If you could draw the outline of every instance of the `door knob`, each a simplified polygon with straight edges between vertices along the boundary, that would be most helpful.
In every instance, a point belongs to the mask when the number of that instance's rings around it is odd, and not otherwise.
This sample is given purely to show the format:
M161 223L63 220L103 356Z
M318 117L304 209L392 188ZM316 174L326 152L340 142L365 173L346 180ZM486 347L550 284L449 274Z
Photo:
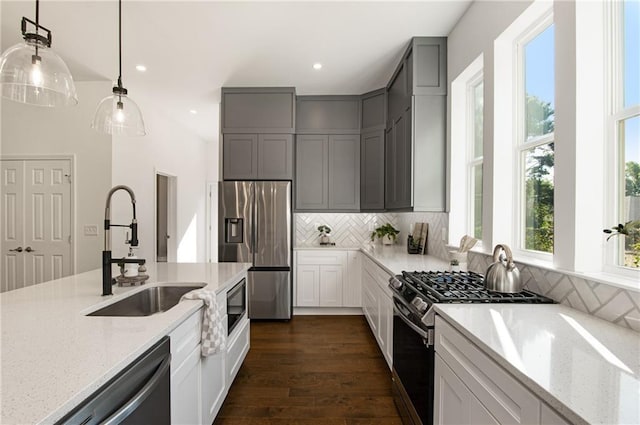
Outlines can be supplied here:
M31 252L35 252L35 250L34 250L29 246L25 248L25 251L30 253Z
M8 251L13 252L22 252L23 250L23 248L21 247L19 247L15 249L11 249Z

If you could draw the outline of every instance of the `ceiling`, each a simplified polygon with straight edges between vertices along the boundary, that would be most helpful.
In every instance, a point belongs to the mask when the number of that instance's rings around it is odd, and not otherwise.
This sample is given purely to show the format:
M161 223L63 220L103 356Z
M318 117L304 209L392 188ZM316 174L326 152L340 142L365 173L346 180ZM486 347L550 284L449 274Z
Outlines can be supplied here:
M163 113L175 117L206 140L215 138L218 117L210 115L217 112L221 86L295 86L298 94L360 94L385 85L410 38L414 36L440 36L449 34L472 0L357 2L330 1L320 2L292 1L287 2L203 1L127 1L123 1L123 81L134 101L137 95L164 109ZM40 23L53 31L53 49L64 58L77 81L115 80L117 76L117 1L78 1L60 2L41 0L40 5ZM35 1L1 1L2 50L20 41L20 20L23 15L33 20ZM147 66L145 74L135 70L137 63ZM324 67L318 72L311 67L317 61ZM198 110L198 115L189 114L192 109Z

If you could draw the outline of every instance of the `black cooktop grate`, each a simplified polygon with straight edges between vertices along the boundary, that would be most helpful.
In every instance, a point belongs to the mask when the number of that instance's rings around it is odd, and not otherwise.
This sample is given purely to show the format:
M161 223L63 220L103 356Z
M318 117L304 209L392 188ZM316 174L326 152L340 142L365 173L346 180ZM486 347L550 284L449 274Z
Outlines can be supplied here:
M519 293L508 294L490 291L484 287L484 277L478 273L470 272L403 272L403 277L414 287L434 302L443 303L454 303L459 302L478 303L482 302L493 303L553 303L553 300L526 290Z

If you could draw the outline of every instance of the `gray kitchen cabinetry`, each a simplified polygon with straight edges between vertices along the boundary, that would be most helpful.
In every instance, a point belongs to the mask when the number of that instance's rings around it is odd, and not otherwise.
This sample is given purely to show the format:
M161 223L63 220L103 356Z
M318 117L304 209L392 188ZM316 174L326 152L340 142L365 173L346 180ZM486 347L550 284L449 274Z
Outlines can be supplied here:
M387 86L388 96L386 121L387 125L385 147L385 210L444 211L446 206L445 194L446 172L445 130L446 126L446 96L447 92L446 71L446 37L414 37Z
M362 211L377 211L384 210L385 182L385 135L387 108L387 90L383 88L362 95L361 117L362 129L360 151L360 207Z
M412 118L412 109L409 108L398 118L393 122L387 133L386 150L387 154L385 159L386 163L385 184L385 205L386 209L402 210L411 209L412 205L412 132L411 126Z
M223 180L291 180L293 176L293 135L289 134L223 134Z
M222 133L267 134L293 134L295 130L295 88L290 87L282 88L222 88L221 97L221 121Z
M360 133L360 96L346 96L298 96L296 100L296 134L323 134L327 135L334 134L343 135Z
M301 211L358 211L360 207L360 142L359 135L297 135L296 140L296 210Z
M383 210L385 206L385 175L384 171L385 163L385 131L383 129L366 132L361 135L360 162L361 171L360 174L360 206L362 211L368 211Z

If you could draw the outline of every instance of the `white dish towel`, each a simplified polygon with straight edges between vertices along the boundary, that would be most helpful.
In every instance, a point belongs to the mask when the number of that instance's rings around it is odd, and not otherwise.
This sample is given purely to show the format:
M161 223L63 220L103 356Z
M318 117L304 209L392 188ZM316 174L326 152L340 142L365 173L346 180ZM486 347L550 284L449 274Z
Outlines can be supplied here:
M203 357L215 354L225 349L226 345L226 338L224 326L222 322L216 299L216 295L213 291L202 289L197 289L182 296L181 301L182 299L197 300L202 300L205 304L201 338L201 353Z

